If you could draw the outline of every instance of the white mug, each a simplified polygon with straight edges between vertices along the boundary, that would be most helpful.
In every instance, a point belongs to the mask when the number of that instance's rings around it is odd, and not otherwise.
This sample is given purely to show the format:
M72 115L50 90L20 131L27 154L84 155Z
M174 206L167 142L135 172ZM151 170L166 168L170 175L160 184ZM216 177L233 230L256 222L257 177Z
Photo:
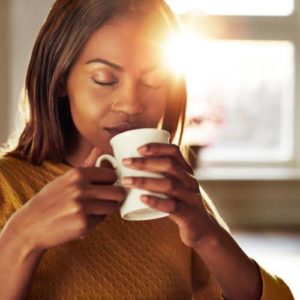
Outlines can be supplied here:
M100 156L97 160L95 166L98 168L103 160L108 160L112 165L116 171L118 179L119 180L123 177L127 176L164 178L162 175L128 168L122 164L122 159L134 157L143 157L138 153L137 148L148 143L169 143L170 135L168 131L154 128L143 128L126 131L115 136L110 140L114 156L106 154ZM127 190L128 194L120 209L121 217L126 220L139 221L151 220L164 217L169 215L168 213L162 212L151 208L140 200L140 195L154 195L162 198L166 198L164 195L134 188L132 188Z

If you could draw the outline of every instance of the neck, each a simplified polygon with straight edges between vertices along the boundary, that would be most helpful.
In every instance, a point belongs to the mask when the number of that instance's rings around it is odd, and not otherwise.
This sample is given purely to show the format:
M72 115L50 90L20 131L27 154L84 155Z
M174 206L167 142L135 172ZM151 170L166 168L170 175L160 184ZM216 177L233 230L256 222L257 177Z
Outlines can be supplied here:
M65 158L65 162L69 165L75 167L77 167L81 165L86 159L92 150L93 146L85 141L85 140L79 138L78 135L73 134L69 139L67 145L67 149Z

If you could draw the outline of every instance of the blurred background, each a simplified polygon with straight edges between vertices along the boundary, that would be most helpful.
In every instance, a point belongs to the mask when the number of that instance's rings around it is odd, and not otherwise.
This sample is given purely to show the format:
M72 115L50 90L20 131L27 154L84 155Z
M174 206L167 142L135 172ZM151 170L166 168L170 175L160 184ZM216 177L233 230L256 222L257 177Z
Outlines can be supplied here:
M175 68L179 68L186 73L188 88L188 126L183 140L194 149L192 159L196 175L211 197L243 249L263 266L282 277L291 287L296 299L300 299L299 279L300 275L300 33L300 0L166 0L178 15L183 25L182 35L170 41L169 62ZM5 142L15 126L18 104L24 80L25 73L34 40L39 29L54 0L0 0L0 143Z

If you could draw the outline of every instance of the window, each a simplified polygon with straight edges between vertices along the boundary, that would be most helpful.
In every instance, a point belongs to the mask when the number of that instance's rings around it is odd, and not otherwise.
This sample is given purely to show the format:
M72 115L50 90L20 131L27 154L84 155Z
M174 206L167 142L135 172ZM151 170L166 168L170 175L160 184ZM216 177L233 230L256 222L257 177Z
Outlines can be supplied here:
M206 43L207 50L203 52L202 57L193 66L187 76L189 87L189 101L188 116L193 117L209 115L219 119L210 131L212 142L212 146L202 153L202 159L212 161L222 160L239 161L291 161L293 152L293 105L294 99L293 95L294 57L293 45L289 42L283 41L278 42L246 41L218 41ZM197 136L188 129L186 138L188 143L197 142Z
M167 0L167 1L174 11L180 14L185 12L193 10L202 13L210 15L252 15L257 16L261 15L270 16L284 16L289 15L293 12L294 8L294 4L293 0L184 0L186 1L178 0Z
M186 56L185 65L188 87L188 117L190 122L184 138L188 144L206 146L201 152L201 163L206 166L251 166L256 167L263 166L299 167L300 159L299 138L294 136L297 129L297 85L299 69L297 62L298 41L296 32L299 25L294 13L298 4L291 0L212 0L184 1L168 0L169 5L179 13L185 27L193 31L194 39L187 47L189 52Z

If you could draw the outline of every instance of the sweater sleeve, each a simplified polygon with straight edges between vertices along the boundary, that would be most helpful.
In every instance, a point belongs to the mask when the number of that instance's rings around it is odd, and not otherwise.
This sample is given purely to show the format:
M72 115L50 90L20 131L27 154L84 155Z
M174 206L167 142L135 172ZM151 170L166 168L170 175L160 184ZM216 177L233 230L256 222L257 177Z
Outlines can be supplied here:
M260 266L258 265L260 272L262 281L262 285L263 289L261 299L259 300L294 300L294 298L289 288L282 279L269 273Z

